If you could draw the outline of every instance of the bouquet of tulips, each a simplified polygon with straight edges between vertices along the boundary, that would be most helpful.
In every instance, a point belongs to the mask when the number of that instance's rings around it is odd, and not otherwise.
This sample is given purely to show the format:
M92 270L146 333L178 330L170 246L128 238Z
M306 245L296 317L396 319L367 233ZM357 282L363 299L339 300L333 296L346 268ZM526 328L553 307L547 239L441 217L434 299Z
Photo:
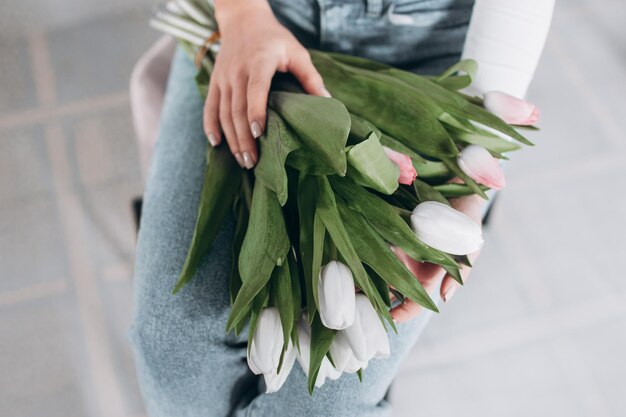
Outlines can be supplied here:
M460 282L459 265L470 263L466 255L478 250L483 242L480 226L450 206L449 198L478 194L505 186L499 160L520 147L515 141L531 144L510 125L532 125L539 116L531 104L494 91L481 99L457 92L469 85L477 66L472 60L463 61L436 77L423 77L366 59L311 50L311 57L333 98L307 96L291 78L275 79L268 101L267 129L258 142L260 155L255 171L241 170L225 145L207 148L206 169L196 225L188 255L174 293L190 281L228 214L236 220L230 288L232 307L226 331L242 332L248 326L248 365L253 372L264 376L269 393L281 388L297 359L308 377L308 391L344 373L357 373L360 379L370 359L387 357L390 353L386 326L396 329L389 312L393 300L409 299L435 312L438 308L416 278L395 255L399 250L415 260L439 265ZM174 0L158 12L151 25L176 37L199 65L196 80L201 95L205 95L218 45L205 42L217 29L211 6L204 0Z

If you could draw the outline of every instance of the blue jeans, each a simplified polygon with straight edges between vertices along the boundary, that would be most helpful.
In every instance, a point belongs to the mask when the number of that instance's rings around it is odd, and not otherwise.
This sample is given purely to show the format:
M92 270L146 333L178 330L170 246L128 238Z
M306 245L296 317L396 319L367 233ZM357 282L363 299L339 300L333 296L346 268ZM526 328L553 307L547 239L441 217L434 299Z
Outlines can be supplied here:
M353 375L345 375L336 381L329 381L309 397L304 372L296 365L281 390L273 394L264 394L263 379L251 374L246 363L246 335L225 335L225 324L229 309L228 279L231 263L232 219L224 224L211 250L206 256L194 280L174 297L171 291L183 264L192 235L203 175L207 141L202 128L202 102L194 84L195 67L179 50L172 65L157 143L146 190L136 257L134 322L131 333L140 385L150 417L266 416L270 417L293 416L383 416L391 414L386 395L399 367L429 319L431 313L425 312L413 320L398 326L398 335L390 334L391 356L385 360L372 360L365 372L363 384ZM323 0L274 0L272 4L278 17L306 46L361 55L422 72L439 71L459 58L471 10L471 1L439 0L399 1L393 8L387 1Z

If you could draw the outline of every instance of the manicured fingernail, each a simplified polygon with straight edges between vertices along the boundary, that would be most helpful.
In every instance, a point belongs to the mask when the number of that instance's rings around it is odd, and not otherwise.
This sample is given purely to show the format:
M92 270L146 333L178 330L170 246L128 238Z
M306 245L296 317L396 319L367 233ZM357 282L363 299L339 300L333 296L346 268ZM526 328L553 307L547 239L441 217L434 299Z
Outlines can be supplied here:
M398 324L399 323L397 319L393 318L392 317L392 322L393 320L394 324Z
M330 93L326 88L322 86L320 89L320 94L325 97L330 98L332 97Z
M243 154L243 158L244 166L248 169L252 169L254 166L254 161L251 156L248 152L244 152Z
M218 145L216 137L215 137L212 133L208 135L208 140L213 147L217 146Z
M240 153L235 153L235 155L234 155L236 160L240 166L240 167L244 168L244 162Z
M454 285L447 289L442 298L444 302L448 302L453 296L456 291L457 287L458 286Z
M250 126L252 135L255 139L261 136L263 132L262 133L262 129L259 123L255 121L253 121Z

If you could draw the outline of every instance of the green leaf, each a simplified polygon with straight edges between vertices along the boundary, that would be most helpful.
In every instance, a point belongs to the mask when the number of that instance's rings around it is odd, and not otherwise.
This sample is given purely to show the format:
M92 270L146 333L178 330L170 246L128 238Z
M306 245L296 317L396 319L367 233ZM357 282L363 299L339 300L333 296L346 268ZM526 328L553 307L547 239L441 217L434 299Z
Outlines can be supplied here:
M413 184L416 194L417 198L420 202L431 201L435 201L450 206L450 202L436 189L426 183L419 180L415 180Z
M353 179L358 183L386 194L392 194L397 189L400 170L398 166L387 157L376 133L371 132L366 140L351 147L347 153L348 165L349 166L347 175Z
M243 196L239 195L236 199L234 205L235 228L232 246L231 273L229 282L230 296L230 302L233 303L240 288L242 283L238 266L238 260L248 223L249 213L249 209ZM244 178L244 182L248 179Z
M318 186L317 203L317 211L336 247L352 271L357 286L369 297L377 311L381 312L386 311L384 304L378 295L377 291L371 282L353 246L349 235L346 230L343 222L336 205L334 194L326 177L316 177Z
M205 173L201 191L195 228L186 258L178 280L173 290L174 295L191 280L192 280L202 259L210 248L226 216L231 209L235 198L240 189L241 181L240 168L229 151L226 145L215 148L208 146Z
M195 79L196 85L201 97L206 100L208 93L208 88L210 77L209 73L203 66L196 72Z
M292 338L294 341L294 345L299 348L297 328L296 323L301 315L302 301L301 276L297 261L292 250L288 255L288 260L291 282L292 294L293 314L294 322L292 330Z
M418 240L409 226L395 211L391 205L345 178L330 177L332 186L340 197L342 203L351 209L363 215L367 220L385 240L405 251L412 258L419 261L425 261L439 264L442 263L456 266L455 262L447 259L443 253L426 245Z
M301 146L297 138L293 132L276 112L268 108L267 127L263 135L258 139L260 156L254 171L255 178L263 183L266 187L275 192L281 205L284 206L288 197L288 180L285 165L286 160L289 154Z
M413 160L413 164L418 174L418 177L425 179L438 180L444 181L453 177L453 174L443 162L426 160L419 162Z
M446 183L447 184L435 185L433 188L446 198L455 198L462 197L475 194L474 193L473 189L466 184ZM483 185L478 185L484 192L490 188Z
M300 260L302 268L306 292L306 302L309 321L312 320L315 314L317 304L314 292L316 287L313 283L315 277L319 275L319 270L321 266L321 254L323 250L324 242L324 233L320 233L319 224L315 225L316 213L316 209L317 181L314 177L301 174L298 186L298 206L300 225L300 245L299 249Z
M311 325L311 338L310 357L308 383L309 394L312 394L314 389L316 380L323 360L328 352L336 334L336 330L326 328L322 323L318 315L316 314Z
M243 317L244 307L248 305L256 295L267 283L276 265L282 265L286 259L287 253L291 247L285 226L282 210L275 194L257 180L254 187L249 223L243 242L239 259L239 268L242 281L242 285L232 307L227 324L227 331L231 330Z
M475 127L472 131L468 131L451 126L447 126L446 128L454 139L469 144L473 144L481 146L494 153L499 154L518 150L522 147L518 144L491 133L486 130Z
M411 149L392 137L384 134L380 137L380 141L382 145L387 147L398 152L408 155L412 159L414 166L417 162L417 164L424 164L429 162Z
M252 345L252 342L256 329L258 322L258 318L262 309L268 304L269 296L269 286L265 286L254 298L253 302L249 304L250 325L248 331L248 342L247 346L248 352ZM245 320L242 320L241 323L245 324Z
M294 304L292 281L289 262L285 262L282 266L275 268L272 277L272 290L274 294L274 302L279 311L283 330L284 342L284 348L288 346L290 334L295 321L296 320Z
M350 137L355 139L357 143L365 140L373 131L380 138L382 134L379 129L372 124L366 120L354 114L350 113L351 123L350 133Z
M344 152L350 129L351 120L348 112L343 103L336 99L286 92L271 92L268 102L269 107L276 111L297 135L303 147L293 153L296 155L305 156L313 160L318 159L329 167L338 175L345 175L347 164Z
M394 68L384 71L391 76L404 82L407 87L411 87L415 90L427 95L446 111L456 117L468 119L480 123L497 130L519 141L528 145L532 145L532 143L501 119L478 105L473 103L474 99L461 94L452 92L432 81L425 78L409 72Z
M384 302L387 307L391 308L390 290L385 281L370 267L366 265L365 268L373 283L379 293L381 298Z
M393 287L407 297L426 308L433 311L438 311L436 306L417 279L396 256L376 230L374 230L361 214L355 212L340 204L339 208L342 218L352 240L355 250L362 261L373 269L388 285Z
M456 91L468 87L472 82L475 77L478 70L478 65L476 61L472 59L465 59L455 64L442 73L435 81L436 83L449 90ZM464 75L454 75L461 72L467 73Z
M426 94L414 88L408 88L403 81L384 73L367 70L345 64L332 58L336 55L310 50L312 60L325 81L325 85L333 95L344 103L350 112L365 119L379 127L384 127L383 131L417 152L437 158L454 156L459 153L452 140L437 118L443 111L439 105ZM360 90L367 94L354 94Z
M318 290L319 278L324 251L324 245L326 233L326 227L316 209L313 226L313 243L312 266L312 285L314 304L317 308L319 305L319 297ZM313 316L309 316L310 321Z

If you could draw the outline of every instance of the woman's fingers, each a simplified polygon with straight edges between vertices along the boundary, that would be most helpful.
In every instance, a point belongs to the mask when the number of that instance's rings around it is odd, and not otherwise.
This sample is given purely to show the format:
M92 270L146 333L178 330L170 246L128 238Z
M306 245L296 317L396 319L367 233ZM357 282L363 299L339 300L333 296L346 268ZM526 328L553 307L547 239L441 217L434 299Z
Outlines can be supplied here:
M314 66L312 62L309 53L303 48L297 52L295 52L289 63L288 71L292 73L300 83L307 94L319 96L330 97L331 96L324 86L323 79Z
M439 266L431 263L419 262L411 258L403 251L396 247L391 247L398 258L416 278L425 289L427 293L431 294L435 292L445 274L445 270ZM419 304L407 299L400 305L391 310L391 316L397 322L401 323L417 316L423 308Z
M257 148L252 135L248 121L247 112L247 86L248 80L247 76L242 76L233 83L232 90L232 118L237 138L239 151L243 162L243 166L247 169L252 169L256 163L257 159Z
M452 297L456 291L461 285L450 275L446 275L443 280L440 289L440 293L441 299L445 302L449 301ZM463 265L460 270L460 274L463 282L465 284L470 275L471 270L472 268L466 265ZM469 257L472 264L476 258L477 259L479 252L469 255Z
M243 159L241 155L234 125L232 120L231 105L232 100L230 87L227 86L220 90L219 119L222 129L231 152L234 156L240 166L244 167Z
M410 300L405 300L404 302L392 310L391 313L392 319L397 323L401 323L409 320L417 316L421 312L423 308L421 306Z
M266 122L266 113L268 97L272 79L276 69L269 65L259 66L257 70L250 74L248 81L247 92L247 115L251 134L255 139L261 136L265 130Z
M215 147L221 143L221 131L219 121L219 115L218 113L220 98L219 88L216 83L211 82L209 86L207 98L206 97L203 113L203 124L205 133L210 144Z
M224 135L232 153L241 167L251 169L255 166L258 159L258 149L254 140L262 135L266 127L267 108L268 96L271 85L272 78L277 68L272 62L266 62L238 72L236 76L218 78L220 73L216 70L209 89L204 111L204 124L205 132L212 146L217 146L222 140ZM296 77L308 94L331 97L323 84L322 78L313 65L308 53L303 47L293 53L286 69ZM220 65L218 61L216 68Z

